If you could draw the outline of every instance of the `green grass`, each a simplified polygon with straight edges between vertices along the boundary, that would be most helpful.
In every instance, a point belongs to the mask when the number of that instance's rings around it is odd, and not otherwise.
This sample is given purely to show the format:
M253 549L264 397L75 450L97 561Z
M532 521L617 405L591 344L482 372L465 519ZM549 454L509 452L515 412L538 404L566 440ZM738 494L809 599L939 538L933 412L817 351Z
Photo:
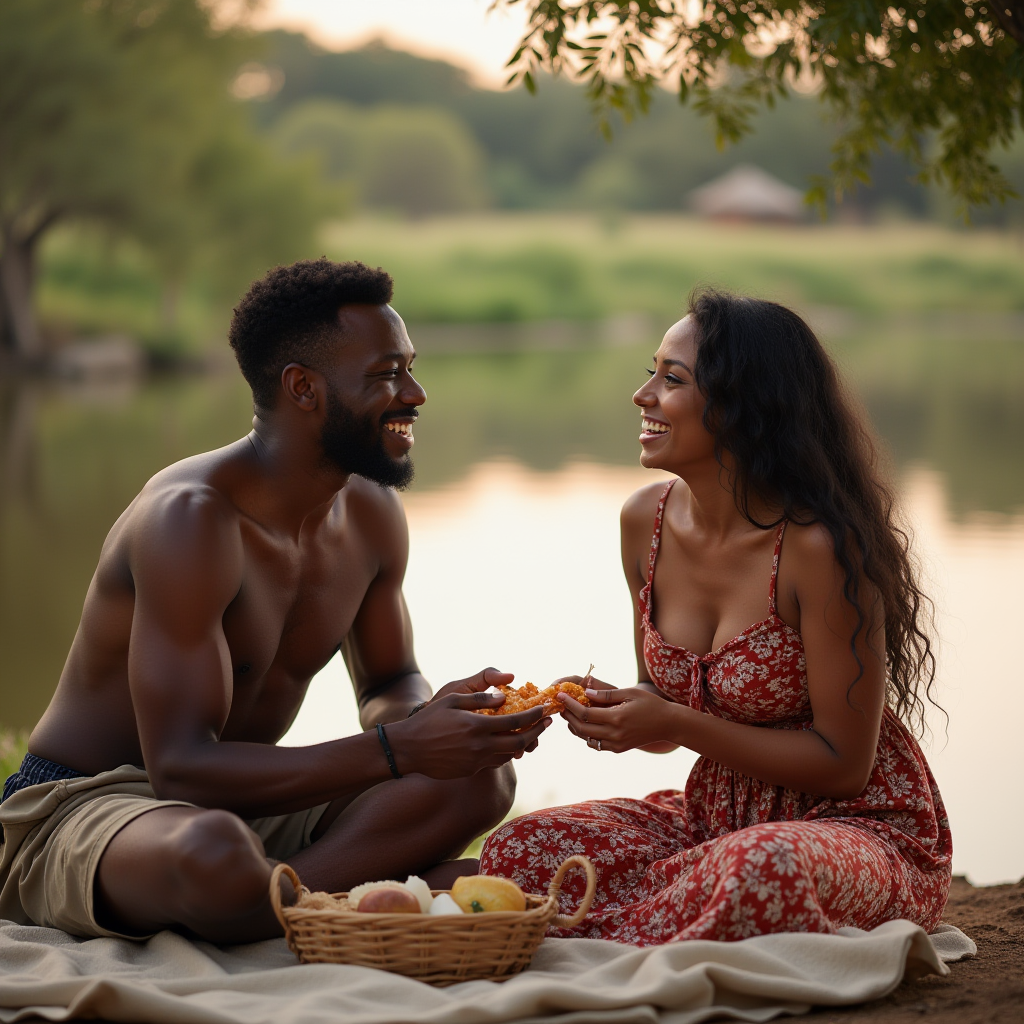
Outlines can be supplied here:
M611 227L591 215L492 214L414 222L358 220L331 225L324 231L328 254L335 258L356 258L387 267L396 277L395 307L411 322L485 322L561 318L596 319L624 312L645 312L662 319L677 314L694 285L712 284L796 305L840 307L867 314L918 313L941 310L1012 311L1024 309L1024 245L1015 234L992 231L956 231L931 224L911 223L866 227L828 224L787 227L712 224L674 215L624 217Z
M709 224L673 214L624 216L611 220L586 214L492 214L419 220L358 219L325 225L320 246L330 257L384 265L396 278L395 306L410 323L492 323L552 320L595 321L622 313L645 313L662 323L677 317L694 285L712 284L806 308L831 306L871 316L949 311L1000 313L1024 310L1024 243L1018 235L992 230L959 231L924 222L863 227L833 224L786 227ZM183 289L173 331L161 319L161 282L151 263L132 245L105 243L83 230L62 230L48 238L40 257L39 309L52 336L59 338L115 332L127 332L150 348L195 352L223 342L232 303L195 279Z
M0 729L0 788L8 776L17 772L27 750L28 732L24 730L16 731L5 729Z

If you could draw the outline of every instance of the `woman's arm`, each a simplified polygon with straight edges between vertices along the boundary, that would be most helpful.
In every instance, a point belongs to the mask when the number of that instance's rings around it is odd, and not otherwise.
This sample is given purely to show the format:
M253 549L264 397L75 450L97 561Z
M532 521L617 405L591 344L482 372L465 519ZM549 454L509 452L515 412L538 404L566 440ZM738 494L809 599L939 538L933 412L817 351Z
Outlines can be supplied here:
M646 584L651 536L656 509L664 488L662 482L637 491L624 505L620 518L621 556L623 570L630 593L634 626L634 642L638 676L637 687L649 692L660 700L669 702L669 698L651 681L644 654L644 634L639 600L640 592ZM678 749L679 743L659 739L639 746L645 752L663 754Z
M811 730L780 730L726 721L662 699L643 688L590 693L593 706L589 709L564 696L571 729L583 738L601 739L602 749L620 751L662 742L683 745L728 767L773 785L844 800L858 795L867 783L874 761L885 695L883 618L880 602L865 582L860 586L867 619L855 646L862 670L849 644L859 618L853 605L842 595L844 574L836 561L829 535L821 526L790 526L787 531L786 597L796 609L805 650L813 726ZM623 554L627 566L626 512L624 508ZM642 635L637 623L638 658L642 658Z

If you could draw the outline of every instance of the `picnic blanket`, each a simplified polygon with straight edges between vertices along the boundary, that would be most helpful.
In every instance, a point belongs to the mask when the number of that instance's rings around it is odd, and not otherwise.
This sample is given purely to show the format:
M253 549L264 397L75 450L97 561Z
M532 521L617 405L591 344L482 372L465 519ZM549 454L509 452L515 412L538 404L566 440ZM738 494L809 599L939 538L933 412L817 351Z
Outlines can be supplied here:
M846 928L841 935L787 934L760 936L737 942L692 941L640 949L601 940L547 939L526 972L505 982L468 982L441 989L373 969L324 964L300 965L281 939L224 949L164 931L142 944L112 938L78 939L58 930L0 922L0 1023L41 1017L54 1022L84 1017L136 1024L419 1024L494 1024L558 1020L560 1024L691 1024L716 1019L758 1022L807 1011L813 1005L848 1005L883 997L907 977L949 972L943 962L975 954L977 948L961 931L946 925L931 937L917 926L900 919L868 932Z

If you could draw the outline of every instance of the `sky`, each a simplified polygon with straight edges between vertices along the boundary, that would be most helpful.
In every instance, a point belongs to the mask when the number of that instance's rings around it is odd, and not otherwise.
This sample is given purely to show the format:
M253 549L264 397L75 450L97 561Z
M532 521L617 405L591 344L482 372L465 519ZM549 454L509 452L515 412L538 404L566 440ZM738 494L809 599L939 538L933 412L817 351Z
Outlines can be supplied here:
M256 24L262 27L281 27L304 31L322 45L331 49L352 49L375 37L381 37L392 46L425 56L445 59L468 68L479 85L498 86L504 82L503 66L516 48L525 19L524 3L490 12L491 0L267 0Z

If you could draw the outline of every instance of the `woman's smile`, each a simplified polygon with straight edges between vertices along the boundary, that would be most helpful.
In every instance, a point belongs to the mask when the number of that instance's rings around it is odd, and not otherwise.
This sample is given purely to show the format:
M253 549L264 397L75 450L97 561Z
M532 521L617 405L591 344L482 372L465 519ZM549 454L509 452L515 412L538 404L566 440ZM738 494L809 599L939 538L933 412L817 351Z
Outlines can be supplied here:
M641 432L639 438L641 444L646 445L668 434L671 429L669 425L644 414L642 418L642 423Z

